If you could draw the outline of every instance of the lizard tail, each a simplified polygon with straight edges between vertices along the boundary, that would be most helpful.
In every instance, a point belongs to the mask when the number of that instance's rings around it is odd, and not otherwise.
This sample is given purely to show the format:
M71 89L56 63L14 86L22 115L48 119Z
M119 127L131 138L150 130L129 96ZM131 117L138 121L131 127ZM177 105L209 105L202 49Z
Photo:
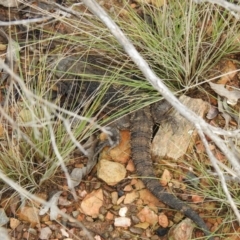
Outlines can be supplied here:
M211 233L203 220L193 209L170 193L166 192L164 188L160 185L159 181L155 179L145 179L147 178L143 179L143 182L149 191L153 193L159 200L170 207L179 211L189 218L203 231L206 236L211 236ZM208 239L214 240L212 239L214 238L210 237Z
M212 240L211 233L205 223L199 215L185 203L180 200L173 195L165 191L165 189L161 186L159 182L156 178L153 169L151 158L150 149L153 121L150 111L150 107L146 107L133 113L131 117L131 137L132 157L137 173L141 177L143 182L148 190L150 190L160 201L174 209L178 210L191 219L205 234L207 236Z

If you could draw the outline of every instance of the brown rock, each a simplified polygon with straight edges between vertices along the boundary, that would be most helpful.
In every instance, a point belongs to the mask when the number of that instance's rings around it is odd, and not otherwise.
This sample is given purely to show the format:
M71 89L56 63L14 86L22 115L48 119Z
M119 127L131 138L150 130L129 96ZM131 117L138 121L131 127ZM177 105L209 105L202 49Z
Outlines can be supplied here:
M168 227L169 226L169 222L168 218L164 213L160 213L158 217L158 221L159 225L163 227L164 228Z
M18 227L18 226L20 223L20 221L18 219L14 218L10 218L10 226L12 230L13 228L13 230Z
M158 221L158 217L156 213L151 209L147 206L145 206L137 215L139 218L141 222L146 222L150 224L151 225L155 225Z
M116 192L112 192L111 195L112 200L112 204L115 204L113 205L117 204L118 197L118 193Z
M188 218L185 219L175 226L171 228L168 234L168 239L179 240L188 240L192 239L192 234L194 227L194 225L192 221Z
M108 220L109 221L114 219L114 216L109 210L106 215L106 220Z
M19 210L18 215L19 220L21 220L26 221L30 223L32 227L35 227L38 222L39 224L39 210L37 208L33 207L24 207Z
M93 217L98 215L99 214L99 210L100 208L103 204L103 193L102 189L98 189L93 191L84 198L82 202L80 207L81 211L87 215L91 216Z
M126 185L123 190L126 192L129 192L133 190L132 185Z
M129 160L127 166L126 165L126 170L130 172L134 172L135 171L135 167L133 161L131 160Z
M0 239L5 240L10 240L14 238L10 238L9 234L8 233L8 229L4 228L5 227L0 227Z
M117 205L120 205L122 203L126 196L124 195L120 197L117 201Z
M104 181L109 185L115 185L119 182L124 179L126 175L126 171L125 167L121 164L119 163L106 160L103 159L99 161L97 172L98 177Z
M23 239L29 239L31 235L30 234L29 232L25 231L22 236Z
M51 229L48 227L43 227L45 228L41 228L39 238L43 240L45 239L49 239L52 233Z
M139 193L136 191L134 191L130 193L127 193L125 199L124 200L124 204L129 204L133 202L139 197Z

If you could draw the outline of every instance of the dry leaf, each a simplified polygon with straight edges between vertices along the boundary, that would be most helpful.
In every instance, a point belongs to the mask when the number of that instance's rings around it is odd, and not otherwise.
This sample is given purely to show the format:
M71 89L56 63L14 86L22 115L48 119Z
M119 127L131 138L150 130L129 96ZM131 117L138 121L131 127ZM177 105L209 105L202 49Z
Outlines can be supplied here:
M218 98L218 109L220 113L221 111L221 114L223 117L225 121L225 128L228 128L230 120L231 120L231 116L227 113L224 107L224 106L228 104L224 102L227 100L225 98L223 102L222 102L219 96ZM228 107L227 105L226 107Z
M16 209L20 202L21 201L19 196L18 195L13 197L10 199L10 208L12 213L15 214L16 214Z
M231 81L235 76L237 73L237 68L235 64L231 61L230 62L229 60L224 62L224 69L222 71L224 75L225 73L225 75L221 77L219 81L216 83L221 84L227 84L227 82Z
M11 70L12 69L15 73L17 69L19 64L19 57L20 45L6 34L2 29L0 29L1 35L5 37L8 41L8 47L7 49L5 62L8 66ZM9 73L4 72L6 73L2 74L2 78L1 81L5 81L9 75ZM4 67L0 67L1 71L3 68ZM0 3L1 5L1 1Z
M49 208L50 210L50 220L56 220L58 215L58 209L59 211L58 206L57 208L59 198L62 193L62 191L58 191L58 192L54 194L48 202L42 206L39 212L39 215L43 215L48 212Z
M65 229L61 228L60 229L62 236L67 237L68 239L69 235L66 231Z
M217 107L211 105L208 112L206 116L206 118L210 120L215 118L218 114L219 112L217 108Z
M93 156L94 157L90 158L89 159L86 166L82 168L74 168L70 175L72 184L70 184L74 187L78 186L81 182L84 177L90 172L96 163L97 158Z
M227 99L227 103L231 105L236 105L237 102L240 97L240 90L236 89L228 90L225 85L221 84L217 84L210 82L209 83L210 87L218 94L223 97L226 97Z
M196 146L196 152L199 153L204 153L205 152L205 148L202 142L198 142L198 144L197 142L195 148Z
M9 219L6 214L4 209L2 208L0 208L0 226L2 226L9 222Z
M10 218L10 226L12 230L13 228L13 230L17 228L20 223L20 221L18 219L14 218Z

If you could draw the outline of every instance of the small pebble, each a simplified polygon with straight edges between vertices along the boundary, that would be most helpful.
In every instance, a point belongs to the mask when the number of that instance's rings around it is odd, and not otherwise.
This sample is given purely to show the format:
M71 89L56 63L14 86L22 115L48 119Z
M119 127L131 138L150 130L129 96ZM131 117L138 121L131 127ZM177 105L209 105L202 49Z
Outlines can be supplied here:
M137 216L133 215L134 216L131 216L132 221L134 224L138 224L140 221L140 220Z
M121 235L121 238L128 239L132 239L132 235L131 234L127 232L123 232Z
M75 218L78 216L79 212L77 209L76 211L74 211L72 212L72 216Z
M125 217L128 210L128 208L127 207L123 207L119 209L119 216L124 217Z
M115 211L117 211L122 207L118 205L115 205L111 208Z
M118 197L118 193L116 192L112 192L111 194L112 200L112 204L116 205L117 203Z
M99 219L102 221L106 220L105 219L104 215L103 214L99 214L98 216L98 220Z
M102 235L104 239L110 238L109 237L109 233L108 232L104 232Z
M15 229L17 230L15 231L22 232L25 227L23 224L21 224Z
M134 227L130 227L129 231L130 229L130 233L131 232L135 234L142 234L144 230L140 228Z
M152 237L152 230L150 229L146 229L145 234L146 232L146 236L149 237L147 238Z
M95 190L100 188L101 186L101 182L99 181L100 182L96 182L93 187L94 190L95 188Z
M30 228L28 230L29 233L36 236L37 234L37 233L36 229Z
M99 210L100 214L106 215L105 214L107 213L107 209L103 206L101 206Z
M110 193L104 189L103 191L103 195L107 198L110 198Z
M135 205L130 205L129 207L129 211L127 212L131 213L131 216L133 213L137 213L138 211L137 206Z
M112 208L114 206L112 204L108 204L108 205L104 207L108 210Z
M165 228L159 227L156 231L157 235L161 237L165 236L168 232L169 228Z
M125 194L124 191L120 190L118 192L118 197L121 197Z
M126 217L117 217L119 218L115 218L114 225L114 226L119 227L127 227L131 226L131 219Z
M88 215L86 218L86 221L91 222L95 221L90 217Z
M116 238L120 237L120 232L117 230L113 231L110 233L111 238L114 239L118 239Z

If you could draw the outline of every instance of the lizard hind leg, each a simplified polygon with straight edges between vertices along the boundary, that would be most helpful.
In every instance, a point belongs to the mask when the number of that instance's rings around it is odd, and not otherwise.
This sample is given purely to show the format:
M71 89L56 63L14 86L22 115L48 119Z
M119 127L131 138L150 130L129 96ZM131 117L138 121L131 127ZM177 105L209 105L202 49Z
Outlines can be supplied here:
M160 101L153 103L150 108L151 115L154 121L154 123L160 123L164 118L164 116L168 114L168 113L172 108L171 104L168 101L164 100L160 100Z

